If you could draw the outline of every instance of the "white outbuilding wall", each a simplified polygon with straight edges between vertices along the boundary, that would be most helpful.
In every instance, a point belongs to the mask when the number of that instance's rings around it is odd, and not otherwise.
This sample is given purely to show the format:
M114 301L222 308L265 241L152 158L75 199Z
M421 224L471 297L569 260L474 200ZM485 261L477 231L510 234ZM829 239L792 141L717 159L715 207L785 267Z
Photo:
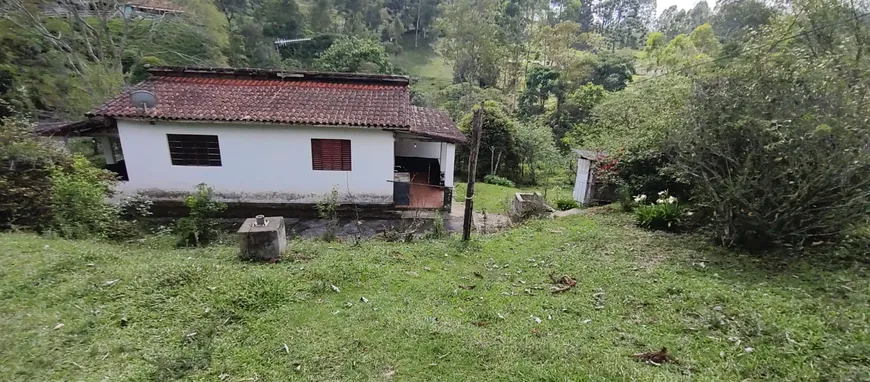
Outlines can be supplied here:
M123 192L145 191L154 194L191 191L198 183L205 183L214 188L221 198L243 201L287 202L309 203L319 201L336 186L342 195L350 189L358 203L386 204L392 202L393 184L387 181L393 179L394 155L394 133L375 129L244 124L157 122L118 120L117 125L129 179L120 187ZM201 134L218 136L222 165L218 167L172 165L169 153L167 134ZM351 145L352 171L316 171L312 169L311 138L332 139L350 139Z
M579 203L584 204L589 202L590 184L592 180L591 161L580 156L577 163L577 171L573 193L573 199Z

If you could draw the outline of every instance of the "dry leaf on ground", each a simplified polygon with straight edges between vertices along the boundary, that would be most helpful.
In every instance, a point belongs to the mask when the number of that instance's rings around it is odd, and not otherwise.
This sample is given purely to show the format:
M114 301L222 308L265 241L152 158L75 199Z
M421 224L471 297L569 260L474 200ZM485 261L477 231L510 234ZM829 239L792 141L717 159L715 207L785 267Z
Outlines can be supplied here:
M671 363L678 364L679 362L674 358L668 354L668 349L664 347L660 351L652 352L646 352L634 354L633 357L639 361L647 363L655 366L659 366L664 363L670 362Z
M567 275L563 275L559 277L556 276L555 273L551 273L550 276L553 284L557 284L551 288L551 293L555 294L564 292L569 290L577 284L576 280Z

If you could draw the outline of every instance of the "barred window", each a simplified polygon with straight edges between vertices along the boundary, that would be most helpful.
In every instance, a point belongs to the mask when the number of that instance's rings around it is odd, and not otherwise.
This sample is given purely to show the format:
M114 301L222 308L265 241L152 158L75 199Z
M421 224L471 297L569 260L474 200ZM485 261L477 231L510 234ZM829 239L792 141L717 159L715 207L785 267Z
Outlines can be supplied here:
M220 152L218 137L215 135L209 135L167 134L169 148L172 165L183 166L222 166Z

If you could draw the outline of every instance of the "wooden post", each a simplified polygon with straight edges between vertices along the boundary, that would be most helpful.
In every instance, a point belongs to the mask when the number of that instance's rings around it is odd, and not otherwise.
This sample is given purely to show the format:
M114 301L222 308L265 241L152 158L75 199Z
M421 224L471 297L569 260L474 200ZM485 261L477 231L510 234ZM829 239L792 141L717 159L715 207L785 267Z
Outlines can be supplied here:
M482 101L479 108L474 111L473 117L469 159L468 178L465 202L464 220L463 229L463 235L462 240L467 242L470 238L471 226L473 223L473 202L474 188L477 165L483 120L484 116L484 104Z

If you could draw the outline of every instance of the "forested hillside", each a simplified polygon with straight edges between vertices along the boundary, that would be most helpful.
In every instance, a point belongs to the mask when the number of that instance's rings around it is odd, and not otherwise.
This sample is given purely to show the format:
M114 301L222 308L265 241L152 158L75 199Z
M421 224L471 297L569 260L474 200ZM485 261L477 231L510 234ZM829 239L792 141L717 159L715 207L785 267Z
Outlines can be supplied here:
M456 97L495 88L513 111L524 86L526 72L537 66L566 73L566 80L580 85L591 78L592 70L601 67L600 83L611 74L608 65L612 60L623 72L610 79L609 89L619 89L621 81L631 76L632 49L639 49L656 23L654 0L625 0L548 2L535 0L463 0L451 2L436 0L136 0L129 2L10 0L3 3L0 27L0 90L4 103L2 115L11 115L11 109L36 116L75 117L124 85L142 80L141 65L146 64L247 67L405 73L420 79L417 102L451 106L455 115L467 112L469 101L455 106ZM157 14L140 10L125 12L125 5L178 10ZM476 88L446 89L450 84L473 83ZM619 59L598 55L604 53L620 52ZM670 22L668 29L682 23L682 19Z
M831 0L803 0L786 4L749 0L701 1L691 9L668 8L658 16L654 0L452 0L136 0L132 3L76 1L6 0L0 11L0 116L22 115L30 119L75 119L110 95L146 76L143 65L225 66L407 74L413 77L413 102L447 110L457 123L468 129L470 109L481 101L487 101L488 116L480 168L481 175L492 173L523 183L567 180L570 170L565 152L572 147L598 148L611 153L635 144L657 146L660 138L684 116L695 81L746 64L750 57L780 51L785 58L795 53L814 60L830 53L830 61L851 62L854 70L865 70L866 2L848 4Z

